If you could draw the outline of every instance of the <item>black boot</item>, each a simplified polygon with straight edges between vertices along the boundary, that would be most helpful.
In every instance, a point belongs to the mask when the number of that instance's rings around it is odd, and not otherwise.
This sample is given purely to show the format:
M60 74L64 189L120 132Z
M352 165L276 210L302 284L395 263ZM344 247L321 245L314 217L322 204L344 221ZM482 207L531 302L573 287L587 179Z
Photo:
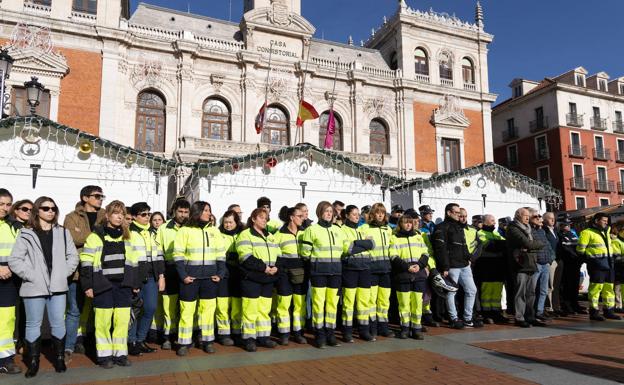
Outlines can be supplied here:
M420 340L424 340L424 334L422 330L423 329L417 329L413 328L411 334L413 339Z
M324 329L315 329L315 333L316 345L319 349L323 349L327 348L327 342Z
M351 326L345 326L343 332L343 341L346 343L352 343L354 342L353 337L353 327Z
M359 330L359 335L360 339L365 340L363 341L374 342L376 339L372 336L370 332L370 326L368 325L360 325Z
M326 337L327 343L329 346L336 347L340 346L340 344L337 340L337 339L335 335L334 329L326 329Z
M401 326L401 330L399 335L398 338L401 339L408 339L409 335L409 328L405 326Z
M370 324L370 334L375 340L378 333L378 322L376 321L370 321L369 326Z
M57 337L52 336L53 347L54 351L54 359L53 364L56 372L59 373L65 372L67 369L65 361L64 353L65 341L65 336L61 339L55 338Z
M391 330L389 329L388 322L378 322L378 333L380 336L392 338L395 337L395 333Z
M590 308L589 313L589 318L590 320L599 321L605 321L605 319L601 314L600 316L599 310L596 309Z
M307 340L306 339L303 335L303 331L296 331L294 332L293 333L293 340L298 344L307 344Z
M614 312L613 308L607 309L606 307L603 312L604 316L604 318L614 320L621 320L622 318L622 317L614 313Z
M38 338L37 340L31 343L31 342L26 341L26 360L27 370L24 377L30 378L36 376L38 372L39 368L40 356L41 342L41 338Z

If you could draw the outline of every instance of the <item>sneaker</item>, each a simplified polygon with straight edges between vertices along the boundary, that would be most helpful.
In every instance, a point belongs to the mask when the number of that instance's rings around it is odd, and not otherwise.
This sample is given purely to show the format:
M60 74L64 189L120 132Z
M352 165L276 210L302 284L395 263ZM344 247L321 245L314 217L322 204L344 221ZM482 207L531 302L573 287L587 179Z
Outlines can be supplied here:
M533 326L540 327L544 327L548 326L547 323L544 322L537 319L535 320L529 321L529 323Z
M112 369L115 365L114 361L111 359L106 359L99 364L100 367L106 369Z
M176 355L179 356L184 356L188 355L189 351L189 350L188 346L182 346L176 351Z
M464 325L467 327L480 328L482 328L484 325L483 321L480 319L473 319L469 321L464 321ZM470 325L470 326L468 325L469 323Z
M21 373L21 369L11 360L0 366L0 374L17 374Z
M552 320L545 314L538 314L540 315L536 315L536 319L542 322L546 322Z
M203 344L202 348L205 353L209 353L210 354L215 353L216 349L215 351L214 345L212 342L208 342Z
M164 350L171 350L172 348L172 344L169 340L165 340L161 346L161 349Z
M114 363L118 366L125 367L129 367L131 366L131 362L129 360L127 356L121 356L116 358Z
M245 350L248 352L256 352L257 350L256 342L254 339L250 338L245 342Z
M230 336L226 335L225 336L221 336L219 339L219 343L224 346L232 346L234 345L234 341L233 340Z
M134 342L128 344L128 354L132 356L141 356L143 352L139 344L140 343Z
M375 342L376 340L376 338L371 334L367 332L362 333L361 331L359 335L360 339L361 339L368 342Z
M457 319L450 321L450 324L449 324L451 328L460 330L464 328L464 324L461 320Z
M64 360L66 365L68 365L72 360L72 352L68 350L67 349L64 353Z
M308 342L306 338L303 335L299 334L295 334L293 337L294 341L298 344L307 344Z

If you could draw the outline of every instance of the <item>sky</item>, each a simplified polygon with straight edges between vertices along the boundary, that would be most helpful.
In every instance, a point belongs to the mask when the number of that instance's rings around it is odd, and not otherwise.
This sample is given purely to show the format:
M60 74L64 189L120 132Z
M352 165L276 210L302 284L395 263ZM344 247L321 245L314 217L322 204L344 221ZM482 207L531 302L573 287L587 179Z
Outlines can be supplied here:
M622 20L624 13L624 0L481 0L485 16L485 31L494 35L494 42L490 45L489 62L490 92L498 94L498 103L508 98L511 92L507 85L516 77L539 81L546 77L553 77L579 66L586 68L590 74L605 71L613 79L624 75L624 54ZM369 38L372 29L380 26L384 16L391 17L398 9L398 0L302 0L302 15L316 27L316 37L346 43L350 34L356 42ZM142 0L147 3L217 18L238 22L242 15L243 0ZM476 0L406 0L411 8L425 10L432 8L436 11L455 15L463 20L474 21ZM132 0L132 8L136 8L138 1Z

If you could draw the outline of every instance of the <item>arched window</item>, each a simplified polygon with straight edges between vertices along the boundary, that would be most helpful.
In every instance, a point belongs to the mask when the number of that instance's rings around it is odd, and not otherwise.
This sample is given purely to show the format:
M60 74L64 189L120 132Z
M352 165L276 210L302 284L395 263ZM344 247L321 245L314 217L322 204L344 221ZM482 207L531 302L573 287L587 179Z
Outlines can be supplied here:
M470 59L466 57L462 59L462 68L463 80L464 84L475 84L475 75L474 66L471 60Z
M73 11L78 12L93 14L93 15L97 14L97 0L73 0Z
M453 80L452 58L447 52L443 52L440 56L439 63L440 78L444 80Z
M262 142L274 145L289 145L289 120L286 112L280 106L269 106L267 110L266 120L262 134Z
M334 111L335 126L335 130L333 138L333 145L332 149L336 151L343 151L342 134L342 121L339 115ZM320 125L319 134L319 147L324 148L324 146L327 130L329 119L329 111L325 111L320 115L319 120Z
M202 124L202 130L201 132L202 138L221 140L231 140L231 123L230 110L226 104L222 100L215 98L207 98L203 105Z
M391 56L390 61L390 69L393 70L397 70L398 68L398 56L396 51L394 51Z
M418 75L429 75L429 69L428 58L427 54L425 50L421 48L417 48L415 52L415 73Z
M370 133L370 154L389 154L389 140L388 129L386 125L382 120L378 119L373 119L370 123L369 127Z
M154 152L165 152L165 147L166 114L165 109L166 105L163 97L158 93L151 90L140 92L137 100L136 123L135 148L138 150Z

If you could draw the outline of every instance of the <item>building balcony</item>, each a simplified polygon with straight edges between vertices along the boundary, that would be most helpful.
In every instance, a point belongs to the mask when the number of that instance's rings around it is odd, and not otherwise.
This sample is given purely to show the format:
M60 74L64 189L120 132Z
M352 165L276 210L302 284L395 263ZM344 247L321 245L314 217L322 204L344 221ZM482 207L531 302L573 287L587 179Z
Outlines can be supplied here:
M618 182L617 185L617 193L620 194L624 194L624 184L622 182Z
M610 160L610 156L611 154L609 149L599 148L594 148L593 151L593 157L595 160L606 161Z
M579 158L586 158L587 156L587 147L583 145L569 145L569 155L570 157Z
M613 122L613 129L614 133L624 134L624 121L620 120L617 120Z
M584 114L581 114L569 113L567 114L566 115L566 121L568 126L577 127L582 127L584 123Z
M535 157L535 161L541 161L550 159L549 149L545 148L544 149L540 149L536 150Z
M530 132L533 133L541 131L549 128L549 121L548 117L544 117L541 119L537 119L529 122Z
M449 87L453 87L454 85L453 79L440 78L440 84L443 86Z
M416 81L421 83L425 83L429 84L430 82L430 78L428 74L422 74L416 73L415 75L415 79Z
M464 83L464 89L470 91L477 91L476 84L472 83Z
M578 177L574 177L570 179L570 185L572 190L588 191L589 187L589 180L588 178Z
M595 191L598 192L608 193L615 192L615 182L611 180L595 180Z
M590 118L590 125L592 129L596 130L603 131L607 130L608 126L606 117L605 119L598 117L595 116Z
M513 128L508 127L504 132L503 130L503 142L507 142L519 138L518 132L518 128L517 127L513 127Z
M619 163L624 163L624 152L620 151L616 151L615 154L615 161Z

